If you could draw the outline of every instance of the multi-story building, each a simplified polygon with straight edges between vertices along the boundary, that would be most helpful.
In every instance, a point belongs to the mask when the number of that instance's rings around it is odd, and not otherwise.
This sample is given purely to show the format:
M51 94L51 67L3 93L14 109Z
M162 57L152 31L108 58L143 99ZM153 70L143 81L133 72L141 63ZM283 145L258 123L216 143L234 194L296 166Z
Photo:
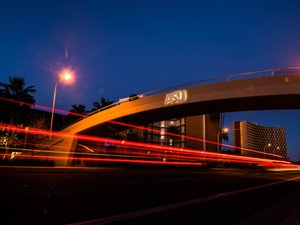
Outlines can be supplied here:
M94 157L97 157L97 154L105 155L105 157L131 156L135 157L135 155L143 159L156 159L169 160L172 156L172 149L169 151L164 151L153 154L151 149L140 147L142 146L134 147L126 146L126 141L150 144L174 147L181 149L190 149L194 150L215 152L219 151L218 138L220 127L220 117L218 113L213 114L199 115L166 120L157 122L124 130L109 128L110 132L111 132L104 143L91 141L81 141L77 148L76 155L76 160L73 160L72 165L80 165L84 160L79 159L83 153L94 151ZM89 161L85 161L84 165L88 165L93 166L98 165L97 162ZM122 140L121 144L117 144L110 139L115 139Z
M157 144L181 148L195 149L209 151L215 151L216 153L218 147L216 143L218 139L217 135L220 128L219 114L209 114L205 115L200 115L167 120L152 123L145 126L146 130L134 129L130 129L125 132L129 140L132 136L134 141L140 141L140 142ZM176 134L176 137L169 134L171 133ZM211 141L208 144L205 140ZM185 138L190 137L195 139ZM211 143L215 141L215 144Z
M233 123L233 139L234 145L241 148L235 150L242 155L258 157L265 158L272 158L272 156L263 153L275 154L282 156L286 159L287 158L287 154L286 135L285 128L281 127L261 126L257 125L256 123L243 121L237 121Z

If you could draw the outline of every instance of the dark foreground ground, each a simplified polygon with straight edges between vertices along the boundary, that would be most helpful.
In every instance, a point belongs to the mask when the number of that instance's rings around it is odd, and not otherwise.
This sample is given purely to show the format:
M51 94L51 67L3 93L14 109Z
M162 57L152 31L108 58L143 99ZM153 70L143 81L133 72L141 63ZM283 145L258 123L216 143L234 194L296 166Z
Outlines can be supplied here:
M293 179L300 176L298 171L289 172L265 171L254 169L219 169L157 168L92 168L0 167L0 175L1 211L0 224L68 224L72 223L85 224L244 224L300 224L300 179ZM287 181L290 177L294 180Z

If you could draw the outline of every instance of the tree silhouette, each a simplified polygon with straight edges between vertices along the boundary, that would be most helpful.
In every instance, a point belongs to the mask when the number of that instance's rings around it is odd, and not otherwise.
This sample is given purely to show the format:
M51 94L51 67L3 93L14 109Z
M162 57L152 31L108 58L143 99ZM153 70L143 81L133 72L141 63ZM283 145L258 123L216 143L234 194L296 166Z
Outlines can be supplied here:
M73 107L68 111L71 112L67 115L66 122L67 124L65 125L68 125L81 118L82 116L87 114L89 112L86 110L86 106L81 104L72 104L71 106Z
M15 124L20 123L27 122L26 111L30 108L30 104L35 104L35 98L31 95L37 91L34 86L25 87L25 79L21 77L9 77L9 83L0 82L0 97L4 99L0 102L0 107L6 109L6 113L11 116L9 119L11 124ZM23 104L27 102L29 104Z
M31 94L36 92L36 90L34 86L25 87L25 79L21 77L9 77L9 81L8 83L0 82L0 91L1 97L4 97L10 99L17 100L17 101L26 103L33 104L35 103L35 99ZM21 102L20 105L22 105Z
M71 105L72 107L72 109L68 111L70 112L83 115L87 114L89 112L86 110L86 106L81 104L75 104Z
M102 97L100 100L100 102L93 102L94 109L93 107L91 111L95 111L104 107L105 107L110 105L114 102L112 101L107 98Z

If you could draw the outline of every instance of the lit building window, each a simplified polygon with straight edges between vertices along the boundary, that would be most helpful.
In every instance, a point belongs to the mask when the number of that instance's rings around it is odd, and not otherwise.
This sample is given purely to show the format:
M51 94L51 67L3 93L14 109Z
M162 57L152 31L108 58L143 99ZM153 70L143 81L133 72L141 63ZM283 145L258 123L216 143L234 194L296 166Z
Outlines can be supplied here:
M161 125L160 134L161 135L160 138L161 140L165 139L165 121L161 121Z

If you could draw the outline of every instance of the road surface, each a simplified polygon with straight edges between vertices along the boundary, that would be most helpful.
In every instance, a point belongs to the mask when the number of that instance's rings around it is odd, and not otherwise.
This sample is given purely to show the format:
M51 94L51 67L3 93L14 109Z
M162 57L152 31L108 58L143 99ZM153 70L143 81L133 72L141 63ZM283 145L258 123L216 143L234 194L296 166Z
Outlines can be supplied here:
M297 224L300 220L299 212L300 208L300 173L296 171L288 172L266 171L254 169L234 169L166 168L114 168L110 167L96 168L77 168L7 167L0 167L1 213L1 224L37 224L41 225L66 224L239 224L243 225L252 224Z

